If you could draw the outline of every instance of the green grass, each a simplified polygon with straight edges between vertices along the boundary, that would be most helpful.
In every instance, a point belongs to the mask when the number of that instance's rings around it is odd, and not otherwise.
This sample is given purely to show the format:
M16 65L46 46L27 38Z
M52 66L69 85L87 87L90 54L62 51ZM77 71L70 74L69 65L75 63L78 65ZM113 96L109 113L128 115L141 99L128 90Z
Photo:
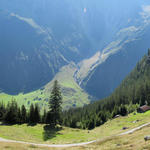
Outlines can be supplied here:
M39 143L46 143L53 144L58 143L56 144L74 143L82 142L84 141L91 140L91 138L87 138L89 134L87 130L72 129L70 128L63 127L62 129L58 130L56 129L44 130L44 125L41 125L39 124L35 126L29 126L25 124L21 125L14 125L10 126L2 125L0 127L0 137L6 138L7 139L25 141Z
M130 114L129 115L125 117L121 117L111 120L110 120L100 127L96 128L93 130L91 131L94 132L96 137L100 137L98 138L100 139L104 137L107 137L112 136L116 134L118 134L125 131L122 130L123 127L127 127L128 129L129 130L139 126L146 123L150 122L150 111L149 111L145 113L140 114L142 113L137 113L135 116L134 113ZM134 121L136 121L139 120L138 122L134 123ZM99 134L100 133L102 134Z
M12 143L0 142L0 149L3 150L64 150L66 149L61 149L60 147L59 149L44 147L40 147L28 144L24 144Z
M89 131L87 130L73 129L65 127L64 127L60 130L53 130L55 129L48 130L47 127L45 129L45 125L41 125L39 124L35 126L29 126L25 124L21 125L11 125L13 126L0 125L0 137L6 138L9 139L26 141L31 142L39 143L60 144L84 142L98 139L102 139L110 137L125 131L121 129L124 127L128 127L130 131L130 129L137 127L145 123L150 122L150 111L147 112L143 114L138 114L134 115L133 113L128 116L114 119L107 122L103 125L94 129ZM140 120L136 123L132 123L137 120Z
M148 127L144 127L144 128L137 131L131 134L126 135L122 136L116 136L107 138L100 141L94 144L86 146L83 148L78 148L81 150L88 149L86 148L93 150L97 150L101 149L108 150L149 150L150 148L150 143L149 141L145 142L144 139L145 136L150 135L150 126L146 126Z
M47 98L49 97L45 94L44 94L42 90L39 90L26 94L21 93L17 95L10 95L3 93L0 94L0 101L6 104L13 99L15 99L20 106L24 104L28 109L30 105L32 103L34 103L32 104L37 103L41 106L43 107L41 108L47 107L47 102L44 100L47 96Z

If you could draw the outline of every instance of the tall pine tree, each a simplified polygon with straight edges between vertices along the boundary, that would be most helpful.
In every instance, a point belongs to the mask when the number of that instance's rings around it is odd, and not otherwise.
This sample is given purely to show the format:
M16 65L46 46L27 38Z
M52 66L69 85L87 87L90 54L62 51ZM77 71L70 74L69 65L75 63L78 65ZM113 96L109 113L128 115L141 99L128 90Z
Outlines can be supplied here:
M26 123L27 121L27 114L26 109L24 105L22 105L21 110L21 123Z
M60 123L61 117L62 107L61 109L62 99L60 88L58 84L58 81L56 80L55 79L53 87L49 101L49 110L50 108L49 115L50 113L49 118L50 116L49 120L50 118L50 125L55 126L59 123Z
M34 117L35 123L39 123L40 121L40 112L38 104L35 105L34 113Z
M34 109L35 111L34 106L35 105L31 104L29 112L29 123L31 124L35 123L35 119L34 116L35 118L34 114Z

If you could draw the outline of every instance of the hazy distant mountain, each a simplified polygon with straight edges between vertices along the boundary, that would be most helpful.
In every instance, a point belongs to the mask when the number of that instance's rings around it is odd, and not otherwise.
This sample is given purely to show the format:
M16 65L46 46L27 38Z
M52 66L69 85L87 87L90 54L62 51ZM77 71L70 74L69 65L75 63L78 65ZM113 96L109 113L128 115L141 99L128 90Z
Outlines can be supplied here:
M39 88L44 85L52 79L56 73L62 66L68 63L66 59L61 55L57 49L57 45L55 41L50 38L52 37L48 34L39 26L31 19L26 19L12 13L13 14L0 13L0 52L0 71L1 69L0 78L0 87L4 92L14 94L20 92L28 92L34 89Z
M0 90L9 94L14 94L22 92L29 92L41 88L54 78L63 66L74 63L73 83L77 82L83 90L82 93L85 89L90 95L100 98L107 96L119 85L122 80L134 67L137 62L144 54L149 47L150 31L150 2L147 0L142 1L136 0L128 0L124 1L116 0L97 0L93 1L89 0L54 0L56 1L50 0L1 0L0 5L0 67L1 71L0 76Z

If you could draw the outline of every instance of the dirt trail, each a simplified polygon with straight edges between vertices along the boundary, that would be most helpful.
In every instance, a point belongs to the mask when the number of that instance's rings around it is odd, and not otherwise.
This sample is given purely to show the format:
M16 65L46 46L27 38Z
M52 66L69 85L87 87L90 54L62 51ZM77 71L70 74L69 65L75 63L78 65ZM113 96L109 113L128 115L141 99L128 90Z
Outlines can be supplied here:
M145 127L149 125L150 125L150 123L145 123L147 124L144 124L140 126L133 129L127 131L123 133L119 134L119 136L123 135L130 134Z
M0 142L15 143L25 144L37 146L46 147L51 147L52 148L53 147L58 148L62 147L60 148L69 147L81 146L89 144L97 142L96 141L96 140L88 142L81 143L69 144L53 145L55 144L38 144L34 143L26 142L21 141L9 140L2 138L0 138Z

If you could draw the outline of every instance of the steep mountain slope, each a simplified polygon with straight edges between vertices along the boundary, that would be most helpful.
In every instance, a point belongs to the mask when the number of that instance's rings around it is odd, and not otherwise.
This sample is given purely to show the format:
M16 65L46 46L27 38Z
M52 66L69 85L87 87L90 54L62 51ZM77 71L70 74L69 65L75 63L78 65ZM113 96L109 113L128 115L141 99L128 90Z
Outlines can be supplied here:
M131 102L135 104L138 103L141 105L148 104L149 106L150 102L149 92L150 90L150 48L148 51L148 55L145 55L141 61L137 63L137 64L134 70L125 78L121 84L115 91L112 96L117 96L115 95L119 94L120 99L118 99L121 103L121 99L123 99L123 103L127 103ZM124 96L124 100L123 98Z
M61 53L65 55L68 60L70 59L77 62L82 59L89 57L93 55L98 51L102 51L110 42L114 41L115 35L117 32L124 28L126 28L132 24L137 25L139 21L134 21L139 18L137 18L142 6L149 2L146 0L140 2L137 0L133 0L132 2L128 0L123 2L118 0L111 1L107 0L100 0L102 1L97 0L93 2L89 0L76 0L78 1L70 0L65 0L61 1L57 0L55 1L43 0L45 1L39 0L31 0L33 1L28 0L24 1L25 0L15 0L11 2L8 0L2 0L0 7L2 10L6 10L10 13L14 13L27 18L32 18L38 25L43 27L47 29L52 34L54 39L58 42L57 44L61 43L64 45L64 49L60 49ZM12 6L12 3L17 4ZM72 51L74 52L72 56Z
M56 73L62 66L68 63L66 59L58 52L57 46L48 34L31 19L23 18L19 16L14 14L10 14L0 13L0 39L1 43L0 58L0 64L1 72L0 77L1 81L0 83L0 87L2 91L10 94L14 94L20 92L29 92L30 90L37 89L44 85L53 78Z
M76 127L81 128L87 129L85 128L91 129L97 126L99 126L103 124L108 120L114 118L117 114L124 116L132 112L136 111L139 106L141 106L146 105L144 104L150 105L150 48L148 51L148 55L144 56L141 61L139 61L134 69L122 82L118 88L108 97L83 107L84 108L71 109L68 111L64 112L64 121L65 125L72 127Z
M137 40L129 42L119 49L119 52L115 53L114 55L110 55L106 61L99 65L95 68L90 73L84 80L83 83L82 83L85 88L89 94L93 95L97 97L102 98L106 97L111 93L114 91L114 90L121 82L130 71L134 68L136 64L141 58L141 56L143 56L149 46L150 30L148 29L144 35L140 38L140 40L137 39ZM141 48L144 47L144 50Z
M142 9L136 17L136 19L133 19L131 25L133 25L126 28L121 29L116 35L115 40L113 41L105 47L102 51L103 52L99 52L91 58L86 60L85 60L79 64L79 68L75 75L76 78L78 83L90 94L97 97L102 98L106 97L107 96L113 92L114 90L121 82L130 71L134 68L136 64L141 58L144 54L149 46L150 32L150 18L149 13L150 11L149 6L143 6Z

